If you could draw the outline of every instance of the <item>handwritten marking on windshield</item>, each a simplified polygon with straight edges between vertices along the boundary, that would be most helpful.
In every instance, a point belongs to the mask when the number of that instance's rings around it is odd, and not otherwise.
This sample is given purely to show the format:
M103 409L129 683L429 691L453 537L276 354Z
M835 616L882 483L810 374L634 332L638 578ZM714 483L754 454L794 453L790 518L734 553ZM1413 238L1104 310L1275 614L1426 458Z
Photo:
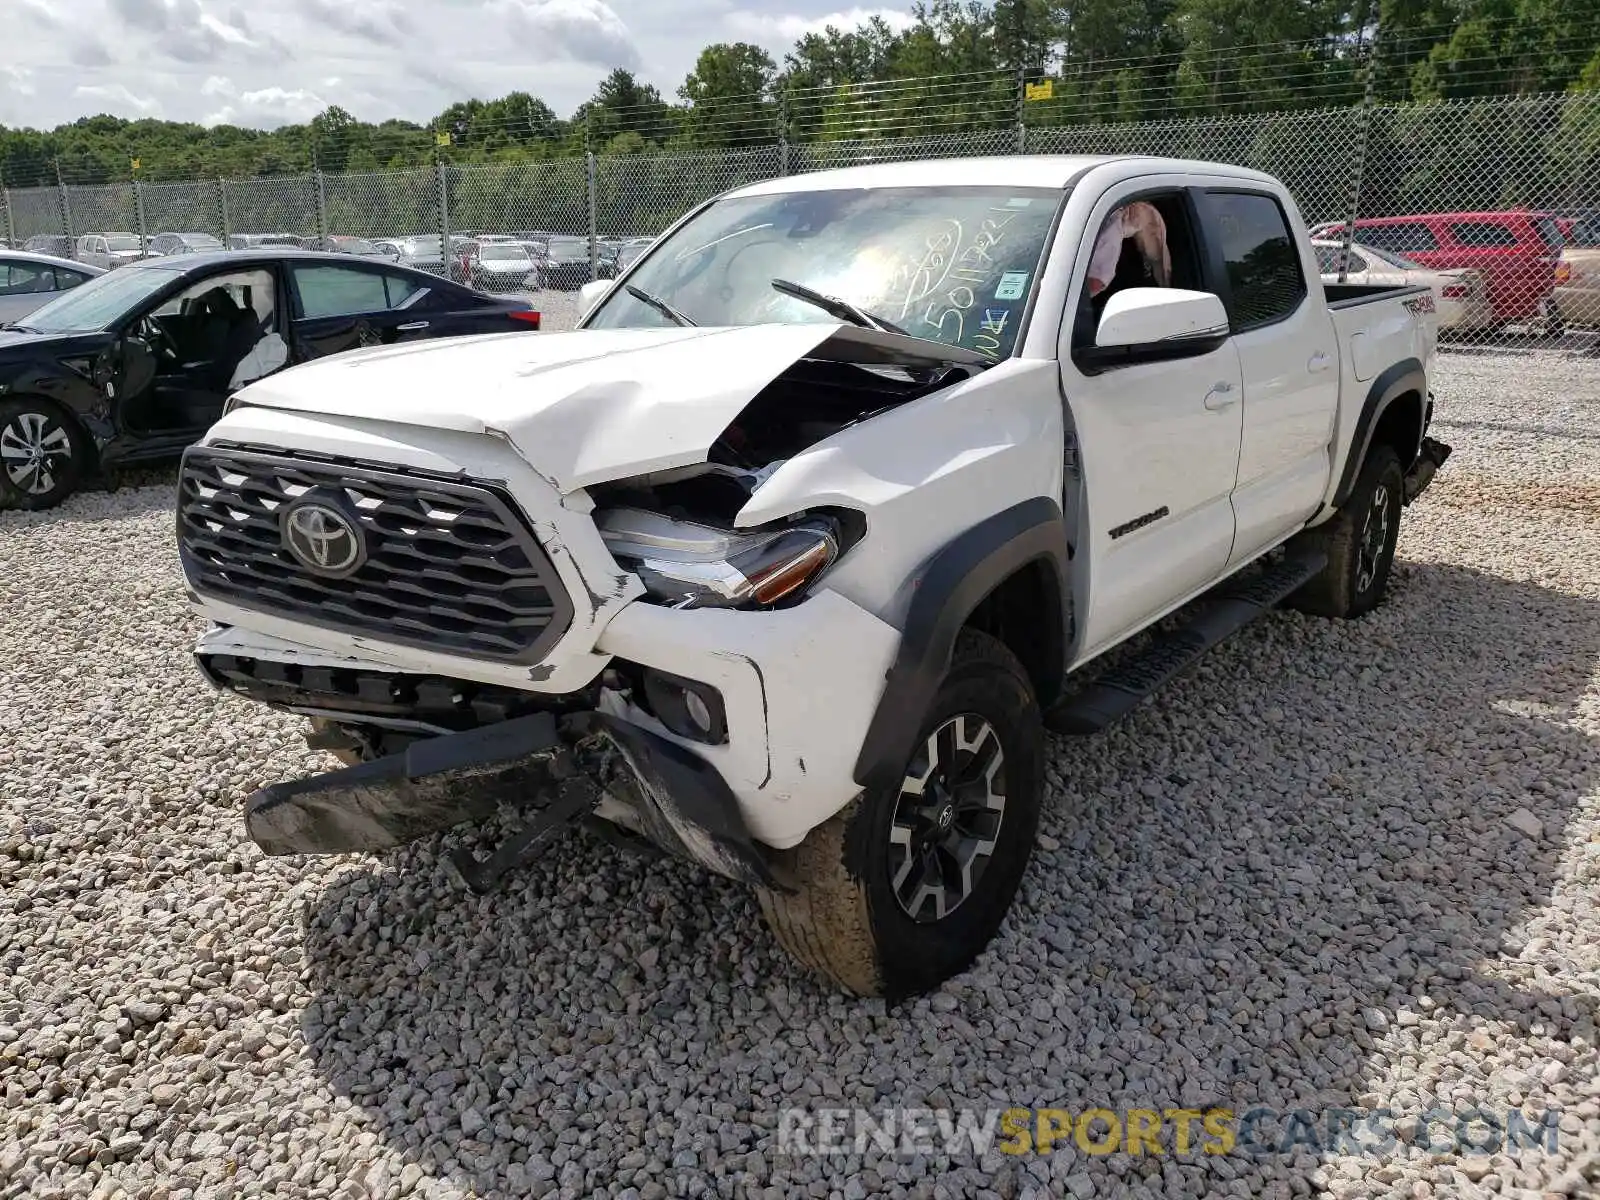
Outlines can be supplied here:
M993 273L996 264L991 252L1002 242L1006 228L1018 215L1013 211L990 209L992 215L983 220L973 241L954 258L939 283L906 302L908 308L948 282L957 282L943 297L944 311L939 311L940 301L930 302L920 320L935 330L941 339L945 338L953 317L955 328L954 341L960 342L964 334L967 315L977 302L977 294L973 285L985 285ZM950 222L956 229L955 244L959 247L962 237L960 223Z
M701 253L724 242L743 235L765 229L772 228L772 223L768 222L758 225L745 227L722 236L697 248L679 254L674 262L682 262L688 258Z
M943 285L952 261L950 253L959 246L964 235L963 227L959 221L950 219L943 228L927 237L923 258L911 270L906 294L900 313L901 318L908 316L913 308Z
M973 349L990 357L997 357L1008 321L1012 310L984 308L980 331L974 339Z

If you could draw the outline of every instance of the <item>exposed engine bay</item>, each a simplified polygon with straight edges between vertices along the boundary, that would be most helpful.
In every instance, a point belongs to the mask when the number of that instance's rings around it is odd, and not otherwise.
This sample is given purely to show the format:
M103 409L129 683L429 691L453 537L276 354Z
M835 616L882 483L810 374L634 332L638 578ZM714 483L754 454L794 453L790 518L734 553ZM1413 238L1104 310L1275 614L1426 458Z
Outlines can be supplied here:
M763 482L793 455L876 416L970 378L985 367L977 363L944 363L928 366L874 365L807 357L796 362L758 393L716 440L706 462L594 488L597 507L635 507L675 519L728 525Z

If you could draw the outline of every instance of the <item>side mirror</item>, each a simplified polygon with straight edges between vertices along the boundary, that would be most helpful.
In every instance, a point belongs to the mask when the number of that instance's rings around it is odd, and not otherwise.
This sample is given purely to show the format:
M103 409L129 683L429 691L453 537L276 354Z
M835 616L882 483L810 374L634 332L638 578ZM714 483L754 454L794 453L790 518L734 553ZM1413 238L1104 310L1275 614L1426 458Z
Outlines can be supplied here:
M609 292L613 285L613 281L604 279L596 279L582 285L579 290L578 301L579 319L586 317L593 309Z
M1118 292L1107 302L1098 326L1095 341L1096 348L1125 350L1159 346L1214 344L1226 338L1229 332L1228 316L1220 298L1211 293L1156 287L1139 287Z

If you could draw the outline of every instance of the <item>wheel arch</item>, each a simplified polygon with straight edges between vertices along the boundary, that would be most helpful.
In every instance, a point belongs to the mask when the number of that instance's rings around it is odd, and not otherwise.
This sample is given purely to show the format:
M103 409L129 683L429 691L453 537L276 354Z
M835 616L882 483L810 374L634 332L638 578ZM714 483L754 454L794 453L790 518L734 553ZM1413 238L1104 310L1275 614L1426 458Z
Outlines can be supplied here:
M63 419L76 435L77 447L84 455L83 464L85 472L95 471L99 467L100 442L83 417L72 404L56 399L34 390L9 390L0 396L0 404L25 403L51 411Z
M1430 400L1424 368L1416 358L1408 358L1395 363L1377 376L1370 387L1356 424L1350 452L1344 463L1340 479L1330 504L1336 508L1348 500L1371 449L1376 445L1390 445L1395 449L1403 471L1408 471L1416 463L1428 422Z
M1052 704L1063 684L1070 598L1067 569L1067 539L1061 507L1049 497L1035 497L984 519L937 551L907 585L911 590L901 643L857 758L853 779L864 789L898 784L925 714L949 668L957 637L965 626L980 629L1004 643L1027 669L1041 706Z

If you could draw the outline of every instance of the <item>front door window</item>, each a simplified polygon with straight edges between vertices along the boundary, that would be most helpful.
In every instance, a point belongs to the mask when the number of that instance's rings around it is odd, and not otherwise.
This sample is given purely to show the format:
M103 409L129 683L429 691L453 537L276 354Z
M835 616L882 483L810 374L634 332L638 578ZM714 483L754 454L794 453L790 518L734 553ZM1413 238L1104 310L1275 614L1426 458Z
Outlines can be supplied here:
M180 375L194 385L219 393L228 393L283 366L288 360L287 346L278 328L278 301L273 273L265 268L208 277L177 294L144 318L142 322L158 355L160 376Z

